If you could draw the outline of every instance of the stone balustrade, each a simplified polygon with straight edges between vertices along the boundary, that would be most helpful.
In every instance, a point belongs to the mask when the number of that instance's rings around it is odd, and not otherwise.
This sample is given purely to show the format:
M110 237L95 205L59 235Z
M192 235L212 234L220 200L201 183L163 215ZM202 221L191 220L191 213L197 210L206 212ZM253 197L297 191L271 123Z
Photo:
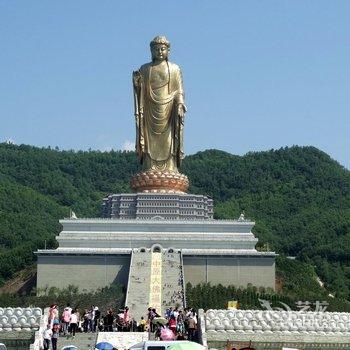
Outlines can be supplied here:
M2 308L0 306L0 331L28 331L37 330L39 327L40 321L43 314L41 308L23 308L19 307L13 308L12 307Z
M325 335L350 336L350 313L338 312L311 312L289 311L278 311L270 310L266 311L258 310L211 310L206 311L205 318L205 325L206 331L212 331L233 333L258 334L265 335L269 334L294 335L302 334L319 335Z

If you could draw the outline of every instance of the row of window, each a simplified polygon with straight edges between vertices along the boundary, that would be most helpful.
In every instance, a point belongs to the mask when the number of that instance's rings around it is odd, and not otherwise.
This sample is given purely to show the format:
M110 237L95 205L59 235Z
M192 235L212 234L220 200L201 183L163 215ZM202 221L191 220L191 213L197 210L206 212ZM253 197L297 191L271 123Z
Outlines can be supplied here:
M176 209L170 210L172 209L163 209L157 208L159 209L138 209L137 212L140 213L178 213L176 212L187 214L199 214L203 213L203 210L194 210L196 211L191 210L187 210L182 208ZM120 214L130 214L135 212L135 210L131 209L120 209Z
M139 211L138 209L138 214L147 214L151 213L158 214L162 213L169 214L175 213L173 214L180 214L182 215L187 214L185 215L194 214L201 214L196 211L192 211L174 210L167 210L163 209L153 210L148 210L140 209Z
M198 218L196 217L188 217L184 218L177 216L166 216L161 218L164 218L162 219L169 220L178 220L180 219L185 220L183 219L188 220L195 220ZM144 216L146 217L141 217L138 219L151 220L155 217Z
M199 205L178 203L158 202L154 203L146 202L140 202L142 203L138 203L138 207L144 206L151 207L162 207L167 206L172 207L176 206L181 208L186 207L198 208L202 208L204 207L203 205Z

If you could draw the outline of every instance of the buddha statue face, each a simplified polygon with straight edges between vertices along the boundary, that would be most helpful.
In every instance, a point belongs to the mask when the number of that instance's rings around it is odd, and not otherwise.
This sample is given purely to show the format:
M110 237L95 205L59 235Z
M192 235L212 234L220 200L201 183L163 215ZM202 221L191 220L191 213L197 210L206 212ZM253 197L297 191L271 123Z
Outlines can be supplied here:
M151 46L151 48L152 60L155 61L161 62L168 59L169 51L169 49L167 45L163 44L155 44Z

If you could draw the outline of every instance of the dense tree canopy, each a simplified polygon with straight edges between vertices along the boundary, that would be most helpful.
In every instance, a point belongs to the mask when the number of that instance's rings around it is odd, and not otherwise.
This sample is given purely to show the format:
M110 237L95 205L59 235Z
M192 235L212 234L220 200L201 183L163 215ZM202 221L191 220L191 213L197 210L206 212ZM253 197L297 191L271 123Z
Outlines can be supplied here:
M215 150L204 151L185 158L182 170L191 180L190 192L211 195L214 199L216 218L228 219L237 218L243 209L248 218L256 220L254 232L259 238L259 249L264 249L268 243L269 248L284 256L294 256L324 282L327 291L340 298L350 299L350 172L333 160L326 154L313 147L294 147L264 152L249 153L242 157ZM131 177L138 169L134 152L65 151L21 145L0 144L0 281L11 278L15 272L36 260L32 252L39 248L56 246L54 237L61 231L57 220L68 215L71 208L80 217L99 217L102 198L111 193L130 192L129 183ZM292 274L289 265L281 262L280 275L287 287L289 276L284 271Z

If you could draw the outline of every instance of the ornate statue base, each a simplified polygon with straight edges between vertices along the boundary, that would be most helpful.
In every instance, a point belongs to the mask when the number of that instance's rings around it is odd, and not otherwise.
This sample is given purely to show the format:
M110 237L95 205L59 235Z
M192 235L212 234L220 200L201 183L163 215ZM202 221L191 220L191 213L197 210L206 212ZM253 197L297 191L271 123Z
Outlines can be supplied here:
M140 193L140 192L147 193L176 193L183 194L187 192L189 185L189 181L187 176L177 172L148 170L134 175L131 181L131 186L134 191Z

